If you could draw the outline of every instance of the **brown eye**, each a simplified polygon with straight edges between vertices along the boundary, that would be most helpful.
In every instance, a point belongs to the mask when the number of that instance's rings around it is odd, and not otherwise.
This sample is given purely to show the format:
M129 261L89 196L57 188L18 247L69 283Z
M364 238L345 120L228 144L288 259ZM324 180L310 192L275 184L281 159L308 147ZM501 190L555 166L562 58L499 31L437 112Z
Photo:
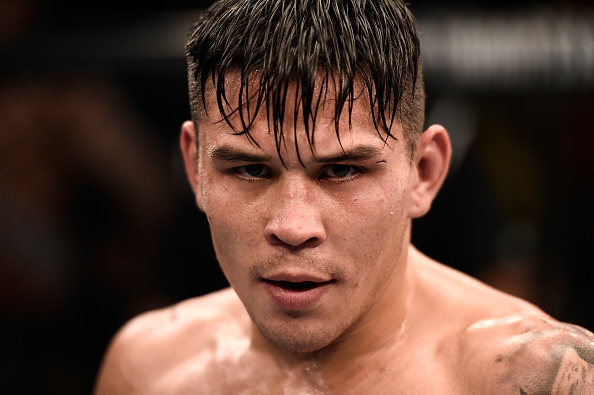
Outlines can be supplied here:
M342 178L346 177L350 175L353 169L353 167L348 165L335 164L330 166L329 171L334 177Z
M349 180L357 176L361 173L361 169L355 166L342 164L332 164L327 167L322 174L322 178L330 179L334 179L340 181Z
M264 178L269 176L269 169L265 165L261 164L252 164L248 165L242 166L235 168L236 174L243 178Z

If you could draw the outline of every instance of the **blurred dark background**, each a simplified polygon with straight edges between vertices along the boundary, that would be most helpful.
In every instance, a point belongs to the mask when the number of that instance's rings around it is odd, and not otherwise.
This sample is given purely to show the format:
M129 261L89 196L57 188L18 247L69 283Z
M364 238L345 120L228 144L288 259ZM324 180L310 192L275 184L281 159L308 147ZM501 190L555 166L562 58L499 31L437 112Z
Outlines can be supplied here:
M0 354L0 394L90 394L103 353L115 331L133 315L225 287L226 282L216 264L205 219L198 211L185 178L177 144L180 124L189 117L183 47L185 31L210 1L171 1L134 8L133 3L24 0L0 0L0 333L3 343ZM541 306L555 317L594 329L592 242L594 234L594 120L594 5L585 1L506 2L412 1L421 28L428 100L428 123L443 123L451 134L454 147L452 170L430 214L414 223L413 242L428 255Z

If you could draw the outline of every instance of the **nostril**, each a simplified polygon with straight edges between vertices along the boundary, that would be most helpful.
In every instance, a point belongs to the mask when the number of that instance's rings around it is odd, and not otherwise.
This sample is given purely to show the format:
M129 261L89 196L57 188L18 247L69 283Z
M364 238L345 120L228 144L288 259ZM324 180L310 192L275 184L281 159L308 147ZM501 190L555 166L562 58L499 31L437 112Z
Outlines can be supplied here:
M307 238L302 235L285 233L280 235L280 236L276 233L270 232L265 233L265 237L269 244L275 246L283 246L288 247L292 249L297 248L312 248L317 246L323 243L325 237L314 236Z
M274 234L268 234L267 233L266 238L270 244L275 245L279 245L284 244L280 238Z
M266 240L272 245L280 245L295 248L314 247L322 243L326 238L325 228L317 206L310 204L298 204L293 200L290 204L286 202L270 212L264 231Z
M321 239L320 239L316 237L312 237L304 242L304 247L310 247L308 248L315 247L320 244L321 244Z

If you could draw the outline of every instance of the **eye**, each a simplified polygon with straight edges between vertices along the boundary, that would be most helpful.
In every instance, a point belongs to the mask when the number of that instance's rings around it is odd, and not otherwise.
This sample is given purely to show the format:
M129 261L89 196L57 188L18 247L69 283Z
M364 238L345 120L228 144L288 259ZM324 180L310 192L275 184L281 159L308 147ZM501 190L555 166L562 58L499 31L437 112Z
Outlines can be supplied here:
M336 179L342 181L349 180L359 175L361 171L358 167L349 165L339 164L332 164L327 167L324 171L322 175L323 178Z
M260 164L251 164L234 168L234 172L239 176L246 179L259 178L266 178L270 175L270 171L266 165Z

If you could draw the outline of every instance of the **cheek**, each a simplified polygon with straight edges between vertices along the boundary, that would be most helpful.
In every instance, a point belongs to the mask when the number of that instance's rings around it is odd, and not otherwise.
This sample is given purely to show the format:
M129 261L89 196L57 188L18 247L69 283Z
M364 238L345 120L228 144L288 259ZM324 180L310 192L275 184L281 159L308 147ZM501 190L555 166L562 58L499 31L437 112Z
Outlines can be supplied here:
M238 198L237 194L232 193L224 184L210 184L202 193L203 206L208 219L214 248L218 259L222 266L228 265L240 257L244 260L248 260L257 242L256 238L263 235L258 228L262 216L257 214L263 209L252 202L245 202Z
M363 194L355 198L354 206L358 213L355 217L362 222L372 227L376 228L378 232L384 233L392 227L398 226L404 217L407 199L407 187L406 180L397 179L392 182L385 185L374 185L376 188L366 188Z
M408 220L405 214L405 200L403 194L394 193L377 199L366 205L358 214L352 216L359 218L352 231L349 240L345 239L339 249L350 255L349 260L351 264L349 270L352 287L351 291L360 305L368 305L374 302L385 290L399 272L399 263L407 233Z
M329 217L332 221L336 221L332 227L334 238L340 245L337 249L350 252L357 257L357 262L367 267L377 265L379 260L390 257L399 251L402 236L406 229L407 222L406 213L406 187L396 182L388 187L366 188L366 192L352 198L341 207L340 214Z

